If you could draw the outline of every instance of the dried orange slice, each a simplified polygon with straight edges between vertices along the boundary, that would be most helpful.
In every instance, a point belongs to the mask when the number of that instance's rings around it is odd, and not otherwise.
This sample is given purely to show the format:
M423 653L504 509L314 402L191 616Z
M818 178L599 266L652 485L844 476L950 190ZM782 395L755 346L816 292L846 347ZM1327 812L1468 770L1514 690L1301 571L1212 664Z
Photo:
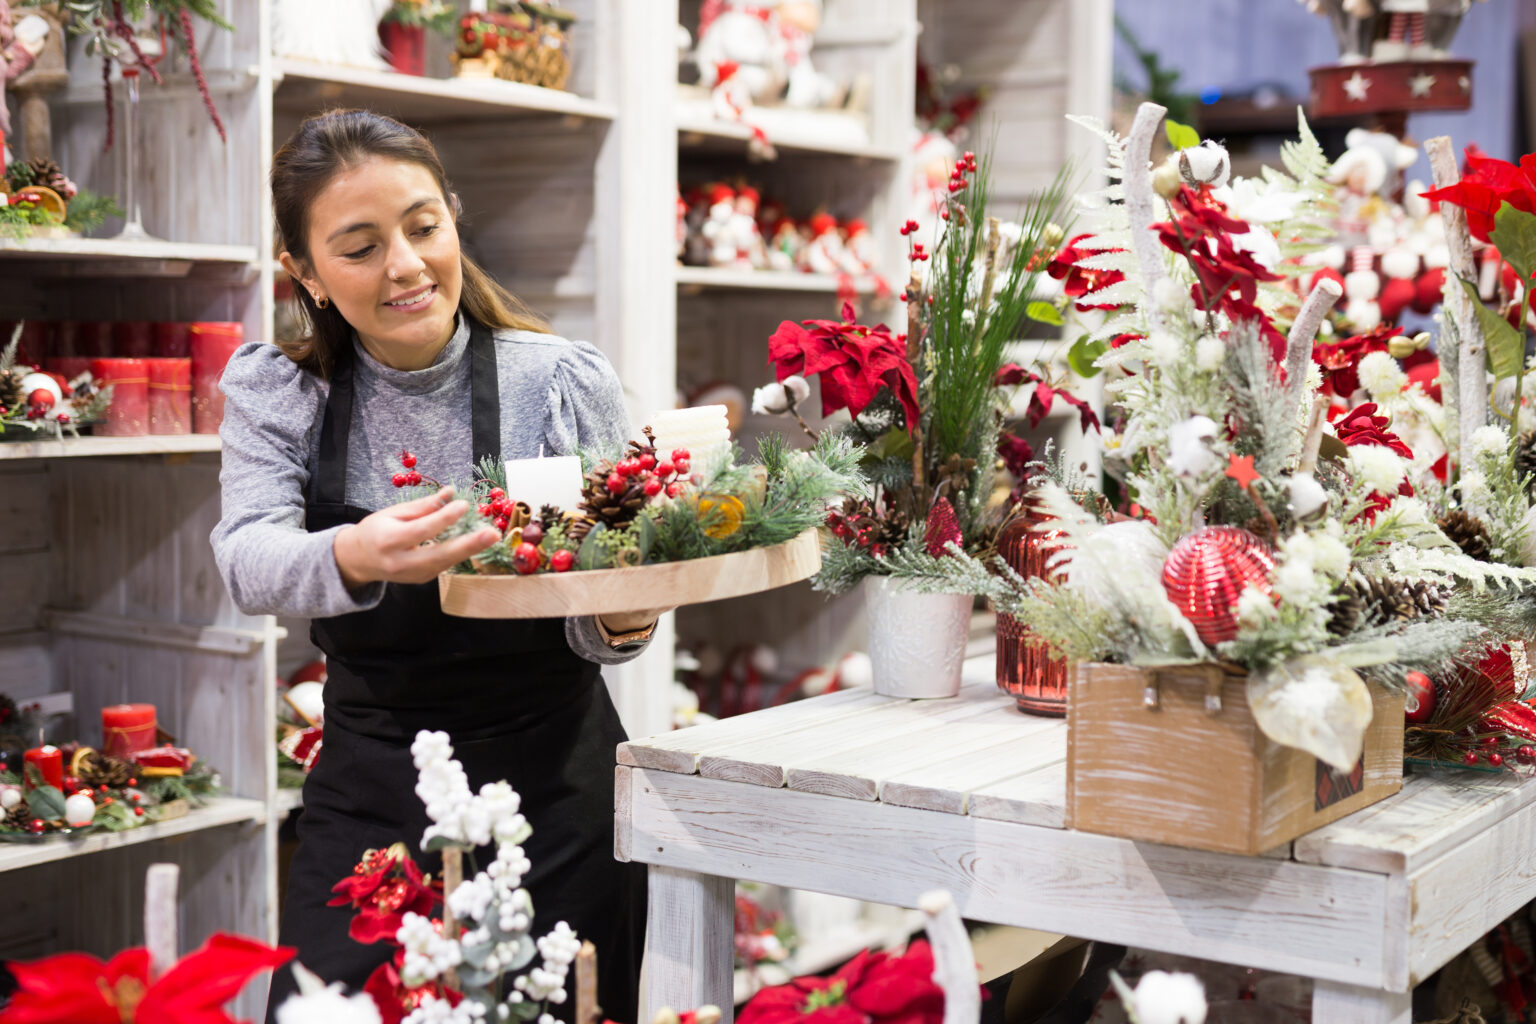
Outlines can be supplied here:
M60 194L47 186L30 185L18 190L10 199L11 202L22 201L31 201L36 203L62 223L66 215L67 203Z

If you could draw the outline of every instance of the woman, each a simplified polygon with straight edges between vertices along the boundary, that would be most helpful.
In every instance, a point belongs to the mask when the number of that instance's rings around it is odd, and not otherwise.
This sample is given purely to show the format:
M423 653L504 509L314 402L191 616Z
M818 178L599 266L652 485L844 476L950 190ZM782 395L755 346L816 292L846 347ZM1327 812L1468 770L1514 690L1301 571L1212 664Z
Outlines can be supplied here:
M534 834L527 846L537 934L563 920L598 946L603 1009L614 1020L634 1021L645 908L645 869L612 860L613 751L624 735L598 669L634 657L647 642L655 615L516 621L461 620L441 613L434 577L498 539L491 527L444 543L428 543L467 508L449 489L403 504L390 480L408 448L419 471L437 479L468 481L481 458L573 453L579 446L628 438L619 380L596 348L557 337L460 251L456 201L435 151L420 134L388 118L364 111L338 111L306 120L273 159L271 185L281 258L311 329L300 343L244 345L223 376L223 517L212 536L217 562L237 606L248 612L313 617L312 639L328 656L323 753L308 781L279 937L319 976L359 989L392 949L349 940L350 907L326 907L333 885L350 873L364 851L404 840L415 850L426 823L409 747L418 729L447 730L473 788L504 777L519 791ZM287 971L275 976L267 1016L293 986Z

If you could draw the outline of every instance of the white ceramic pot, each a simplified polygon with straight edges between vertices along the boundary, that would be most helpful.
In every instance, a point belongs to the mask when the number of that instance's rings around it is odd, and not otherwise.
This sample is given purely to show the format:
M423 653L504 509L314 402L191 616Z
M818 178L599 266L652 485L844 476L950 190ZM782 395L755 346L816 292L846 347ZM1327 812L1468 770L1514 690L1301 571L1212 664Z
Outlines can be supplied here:
M887 577L870 577L865 586L870 627L869 646L876 692L887 696L909 698L941 698L954 696L959 692L973 600L970 595L916 593Z

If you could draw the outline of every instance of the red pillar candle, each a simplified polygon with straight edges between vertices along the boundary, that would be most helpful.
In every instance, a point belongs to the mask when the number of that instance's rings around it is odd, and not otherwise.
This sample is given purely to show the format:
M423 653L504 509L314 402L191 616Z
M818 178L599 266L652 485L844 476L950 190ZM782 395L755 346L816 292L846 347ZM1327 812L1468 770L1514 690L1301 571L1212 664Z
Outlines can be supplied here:
M161 358L190 358L190 324L183 322L158 322L153 325L154 345L154 356Z
M102 708L103 753L109 757L126 760L133 754L156 746L157 717L154 705L141 703L106 706Z
M53 373L57 373L67 381L71 381L83 374L90 372L92 360L88 357L74 356L55 356L45 361L44 370Z
M49 322L28 319L23 323L16 358L17 365L40 367L51 354L52 326ZM8 343L14 329L14 323L6 325L3 337L0 337L0 348Z
M64 780L63 751L56 747L48 745L38 748L29 749L25 753L25 760L30 765L35 765L44 783L62 790ZM33 788L29 779L23 788Z
M145 360L148 370L149 406L149 432L156 435L187 434L191 432L191 362L189 358L154 358Z
M243 325L238 322L197 322L190 325L190 350L192 365L192 404L193 432L200 434L218 434L224 408L224 396L219 387L219 382L226 364L233 353L243 342Z
M63 354L99 358L104 358L113 356L113 326L111 322L89 321L82 321L75 324L73 351Z
M106 415L106 422L95 426L94 433L99 436L140 436L148 433L148 369L146 360L122 358L98 358L91 360L91 372L98 387L112 386L112 396Z
M113 324L113 355L118 357L137 358L145 358L153 355L153 323L145 321L120 321Z

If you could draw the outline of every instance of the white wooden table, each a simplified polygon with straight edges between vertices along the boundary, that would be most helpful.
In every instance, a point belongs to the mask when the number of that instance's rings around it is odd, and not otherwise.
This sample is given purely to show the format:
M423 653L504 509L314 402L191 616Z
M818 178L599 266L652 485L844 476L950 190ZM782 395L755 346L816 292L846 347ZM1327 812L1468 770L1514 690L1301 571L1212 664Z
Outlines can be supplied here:
M1457 772L1410 775L1401 793L1259 858L1206 853L1067 830L1064 826L1065 723L1023 716L991 684L966 686L954 700L915 702L847 691L620 745L616 797L616 856L651 865L645 1021L661 1006L731 1005L733 881L746 879L909 907L928 889L947 888L967 919L1032 928L1316 978L1313 1020L1322 1024L1409 1024L1411 988L1536 894L1536 784L1515 776Z

